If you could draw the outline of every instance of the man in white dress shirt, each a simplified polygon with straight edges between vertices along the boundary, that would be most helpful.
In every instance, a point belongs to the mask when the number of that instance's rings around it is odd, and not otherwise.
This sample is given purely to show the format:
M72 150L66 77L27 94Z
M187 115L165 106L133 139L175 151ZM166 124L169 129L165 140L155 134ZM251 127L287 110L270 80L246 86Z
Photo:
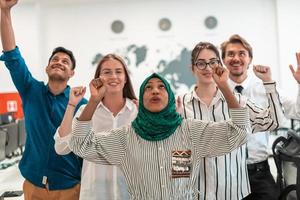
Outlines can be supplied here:
M267 106L268 104L266 93L264 87L269 82L263 82L253 75L248 74L248 70L253 57L252 47L250 45L246 40L238 35L232 35L229 40L222 43L221 48L223 62L230 72L229 81L232 89L245 95L261 106ZM270 200L278 199L278 190L275 182L270 170L268 162L268 143L269 137L268 132L259 132L261 133L254 134L250 136L247 144L248 154L247 165L251 189L251 194L244 199ZM285 111L285 116L291 118L299 118L299 110L297 113L297 105L299 108L299 89L298 94L297 103L281 96L280 96L283 107ZM300 83L300 66L298 62L298 67L296 71L290 66L292 72L295 79ZM267 72L271 68L264 66L256 66L264 69Z

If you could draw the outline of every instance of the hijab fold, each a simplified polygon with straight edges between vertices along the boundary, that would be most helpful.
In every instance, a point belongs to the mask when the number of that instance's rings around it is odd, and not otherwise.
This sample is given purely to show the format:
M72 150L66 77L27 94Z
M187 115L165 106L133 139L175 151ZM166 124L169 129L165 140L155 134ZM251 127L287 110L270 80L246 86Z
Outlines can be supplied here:
M132 126L137 134L141 137L146 140L153 141L157 141L162 140L167 138L175 132L177 128L182 122L183 118L181 116L176 110L176 106L174 94L171 89L169 84L166 79L158 74L154 73L146 78L143 82L140 88L139 99L139 110L136 119L132 122ZM143 101L143 97L146 85L151 78L157 78L161 80L165 86L166 90L168 94L168 104L164 109L159 112L151 112L144 107Z

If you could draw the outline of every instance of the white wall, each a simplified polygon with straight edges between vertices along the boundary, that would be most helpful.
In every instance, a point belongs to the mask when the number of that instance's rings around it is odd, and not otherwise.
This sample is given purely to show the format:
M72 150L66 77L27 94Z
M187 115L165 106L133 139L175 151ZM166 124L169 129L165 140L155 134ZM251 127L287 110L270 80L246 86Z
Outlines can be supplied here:
M296 69L297 65L295 54L296 52L300 52L300 11L299 13L300 5L300 1L294 0L287 0L289 1L281 0L277 0L278 25L278 46L279 46L278 50L280 55L279 58L279 66L278 70L280 73L280 80L281 86L287 94L292 97L295 97L297 93L297 86L296 82L293 78L288 67L291 63Z
M29 66L32 73L38 78L44 78L45 74L42 67L39 62L41 53L39 47L39 40L38 23L37 8L34 3L28 3L22 4L17 6L13 11L12 17L13 19L13 24L15 29L15 33L17 40L17 45L22 49L22 53L24 57L29 58L25 60ZM0 92L7 92L16 90L9 75L8 71L5 66L3 62L0 62Z
M147 73L151 72L161 59L171 60L177 57L181 49L185 47L191 50L195 44L201 41L209 41L218 45L232 34L237 33L246 38L254 48L254 64L263 64L272 66L274 78L282 82L281 74L285 71L278 67L283 66L285 62L295 60L293 56L294 51L287 50L292 47L286 43L291 43L296 35L292 35L286 30L292 27L297 32L291 23L285 23L286 19L290 19L289 9L299 7L299 3L295 0L291 3L286 3L282 0L278 0L278 4L273 0L229 0L225 1L221 0L190 0L182 1L178 0L152 1L124 0L116 1L34 1L24 2L13 9L14 23L17 42L21 49L33 74L38 78L47 81L44 69L52 49L60 44L73 50L78 62L75 77L70 81L70 85L86 85L93 76L95 68L91 63L96 53L106 54L111 52L124 53L125 49L129 44L146 45L148 49L148 55L143 67L136 67L133 63L129 65L132 72L136 90ZM0 77L0 92L15 90L10 79L7 71L1 62ZM212 14L218 18L218 27L213 30L209 30L204 27L204 18ZM125 24L125 31L120 34L114 34L110 29L110 24L117 19L122 20ZM172 22L172 29L167 32L160 31L158 27L158 20L167 16ZM298 16L293 16L294 22ZM291 37L284 37L287 33ZM130 60L134 60L133 54ZM188 66L182 66L188 70Z

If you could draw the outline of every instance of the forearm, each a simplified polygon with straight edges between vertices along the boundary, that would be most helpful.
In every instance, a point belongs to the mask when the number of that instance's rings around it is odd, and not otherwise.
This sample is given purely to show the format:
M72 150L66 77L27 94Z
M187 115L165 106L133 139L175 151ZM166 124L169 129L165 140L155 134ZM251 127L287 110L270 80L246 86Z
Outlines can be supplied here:
M98 101L94 101L91 97L78 119L80 121L89 121L91 120L94 113L97 107L97 106L99 103Z
M68 135L64 137L60 137L59 133L58 132L58 131L60 127L59 127L54 136L55 143L54 147L57 154L62 155L66 155L71 152L70 148L69 147L69 141L71 137L71 134L68 134Z
M126 139L127 135L124 128L122 129L118 129L117 133L113 133L113 130L105 132L101 132L95 133L92 129L91 125L92 125L91 121L81 121L74 119L73 123L73 128L69 144L70 149L77 155L89 161L101 164L120 164L121 161L125 154L125 149Z
M99 154L98 154L96 141L98 140L94 138L96 137L93 131L92 130L91 123L92 122L88 121L81 122L76 119L74 119L74 128L72 131L71 137L69 143L69 147L72 151L72 152L81 157L90 161L95 162L102 160L106 160Z
M75 106L69 104L68 103L67 108L65 112L64 117L58 131L60 137L64 137L70 134L72 130L72 122L75 110Z
M229 108L239 108L241 107L239 103L233 93L230 89L227 83L221 87L219 85L219 88L223 94L223 95L225 98Z
M248 110L245 108L239 108L237 109L230 110L230 115L232 116L232 120L225 121L221 122L210 122L206 124L208 125L203 125L204 122L199 121L197 122L193 121L190 129L192 138L194 137L193 141L195 142L194 146L199 154L199 157L209 157L220 156L226 154L230 152L234 149L246 142L249 131L249 121Z
M252 133L254 133L262 131L271 131L277 128L280 126L283 120L283 110L278 93L276 89L276 85L274 81L269 83L264 83L267 99L268 97L268 104L269 104L267 108L263 108L259 107L253 102L249 98L247 101L247 107L249 108L250 114L250 119L251 123Z
M4 51L8 51L13 50L16 46L14 33L11 19L11 15L10 8L5 8L7 9L1 9L1 38L3 49Z
M270 118L274 121L273 125L268 128L269 132L271 130L277 129L280 125L281 126L284 120L284 113L282 103L280 99L279 94L276 88L276 83L274 82L270 82L268 83L264 83L264 86L267 94L269 105Z

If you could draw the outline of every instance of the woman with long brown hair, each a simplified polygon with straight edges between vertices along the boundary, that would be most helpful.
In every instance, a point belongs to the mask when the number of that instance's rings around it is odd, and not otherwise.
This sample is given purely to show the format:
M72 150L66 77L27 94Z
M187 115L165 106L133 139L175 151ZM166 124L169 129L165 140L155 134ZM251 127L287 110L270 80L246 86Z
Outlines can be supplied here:
M95 73L94 80L101 79L105 80L105 90L103 99L100 101L92 118L92 126L94 130L98 132L107 130L129 124L136 117L137 109L134 101L137 99L135 95L126 65L121 57L114 54L108 54L101 59L98 65ZM129 199L126 183L122 172L112 165L101 165L84 160L83 162L82 177L80 195L80 200L86 200ZM55 136L55 148L58 154L66 154L70 152L68 144L71 134L71 127L74 109L74 105L78 104L76 100L84 95L86 89L82 87L77 87L71 89L69 104L66 111L64 120L63 121ZM76 114L76 116L79 116L85 106L82 106Z

